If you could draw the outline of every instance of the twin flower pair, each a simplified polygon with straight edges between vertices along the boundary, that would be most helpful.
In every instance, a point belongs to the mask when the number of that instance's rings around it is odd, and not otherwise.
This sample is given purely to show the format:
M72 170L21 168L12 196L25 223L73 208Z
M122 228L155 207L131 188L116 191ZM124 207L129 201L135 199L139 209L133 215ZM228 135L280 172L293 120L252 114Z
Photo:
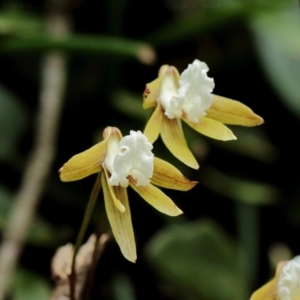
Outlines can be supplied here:
M199 168L197 161L188 147L182 129L181 120L198 132L212 138L225 141L237 139L225 124L248 126L255 126L263 123L263 119L246 106L239 102L212 94L215 85L213 79L207 76L208 66L203 62L196 60L180 75L175 67L167 65L162 66L159 71L158 78L147 85L143 97L143 109L154 108L151 116L145 128L144 133L140 131L130 131L130 134L123 137L121 131L115 127L106 127L103 132L103 140L89 149L72 157L59 171L61 181L73 181L81 179L95 173L99 173L107 214L113 234L125 258L132 262L137 261L136 248L127 193L128 186L134 189L142 198L159 211L171 216L183 214L176 204L156 186L175 190L188 191L198 183L187 180L179 170L167 162L154 156L152 152L153 144L160 135L165 145L175 157L185 164L195 169Z

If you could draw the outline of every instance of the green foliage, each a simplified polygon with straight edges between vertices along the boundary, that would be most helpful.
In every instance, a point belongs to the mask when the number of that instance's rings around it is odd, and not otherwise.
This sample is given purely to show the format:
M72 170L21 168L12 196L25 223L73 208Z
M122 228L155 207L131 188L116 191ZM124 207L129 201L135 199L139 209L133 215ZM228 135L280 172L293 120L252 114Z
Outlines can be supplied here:
M299 51L300 45L299 35L300 23L298 8L295 3L295 8L291 7L291 8L272 14L262 14L253 19L251 26L254 36L254 41L265 72L269 81L281 97L283 103L289 107L291 111L295 113L299 116L300 112L299 89L300 67Z
M197 37L198 35L214 28L221 28L223 24L236 21L243 21L256 15L266 10L268 13L279 10L294 2L291 0L264 0L266 1L252 0L245 1L239 0L220 0L208 1L194 2L195 7L192 5L186 14L179 16L159 29L153 32L146 37L152 44L159 46L164 46L182 41L190 40Z
M246 267L245 258L235 242L231 240L223 230L213 222L208 220L204 220L175 225L164 229L151 240L146 250L147 255L159 273L163 274L164 276L173 287L178 287L185 290L185 294L195 294L196 299L217 300L246 299L248 289L245 275Z
M16 151L18 140L23 132L25 128L27 121L27 114L20 100L11 92L4 87L5 86L0 85L0 138L0 162L10 158L12 154Z
M124 90L121 90L114 93L112 99L112 103L114 107L116 110L121 112L131 118L145 122L148 118L149 117L149 113L148 111L143 109L141 103L142 99L142 95L129 92Z
M92 54L99 55L137 59L146 64L152 64L155 60L155 52L151 45L144 42L129 39L115 36L102 35L72 34L65 38L60 38L54 37L45 33L45 21L13 7L5 10L0 14L0 32L3 36L0 42L0 53L8 54L19 53L24 53L31 54L44 52L50 50L61 50L82 55Z
M273 204L279 199L280 195L280 191L276 187L266 184L238 178L231 176L229 176L213 168L206 168L201 176L201 183L208 187L210 189L217 193L232 199L239 202L239 201L250 204L255 205L268 205Z
M116 56L128 58L135 58L147 63L151 63L155 57L154 51L150 45L145 43L118 37L100 36L74 35L67 38L56 38L42 34L27 36L16 36L3 39L1 43L1 52L7 54L18 53L23 52L28 53L43 52L49 50L61 50L82 55L87 55L87 54Z
M136 298L134 294L134 292L132 284L129 278L126 274L121 273L114 275L112 286L114 298L114 300L135 300Z
M11 289L12 293L12 300L31 300L35 299L40 300L49 300L51 293L51 288L48 282L37 274L27 270L20 268L16 271L15 277L14 275Z
M233 133L237 136L237 140L232 143L223 143L211 141L219 148L225 149L233 153L257 160L258 161L268 164L271 164L277 161L279 157L279 152L277 148L269 141L262 127L252 128L232 127Z
M43 20L35 15L23 10L21 10L16 7L8 7L0 12L0 34L4 35L17 34L32 34L40 32L45 28Z
M60 241L62 241L69 237L72 231L69 228L65 227L58 230L54 227L47 221L40 217L36 217L35 221L33 222L29 231L27 239L29 244L39 246L55 246L59 245ZM5 225L14 200L12 192L8 190L4 185L0 185L0 229L3 229Z

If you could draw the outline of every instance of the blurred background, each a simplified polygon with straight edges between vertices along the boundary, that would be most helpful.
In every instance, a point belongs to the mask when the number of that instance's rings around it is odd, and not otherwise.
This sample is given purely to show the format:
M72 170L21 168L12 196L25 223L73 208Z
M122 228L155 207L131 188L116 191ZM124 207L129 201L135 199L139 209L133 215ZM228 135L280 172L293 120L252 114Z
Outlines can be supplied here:
M54 287L50 269L51 259L58 247L75 241L96 175L69 184L60 182L57 171L71 156L88 148L102 139L102 130L109 125L119 127L125 136L131 130L143 130L150 112L142 109L142 94L146 84L156 78L161 64L175 65L181 73L195 58L207 63L216 85L214 93L243 102L264 118L265 124L256 128L231 127L238 140L229 142L214 141L184 127L187 142L201 165L198 171L191 170L173 158L159 138L154 147L154 154L172 163L189 179L200 181L190 192L164 191L185 213L176 218L164 216L152 208L133 191L128 190L138 252L137 264L133 264L124 259L113 239L108 244L97 265L91 299L133 300L137 299L240 300L249 299L251 293L270 278L278 261L300 254L299 234L300 228L300 161L299 157L300 105L299 91L300 69L300 19L298 2L287 0L186 0L141 1L133 0L69 0L65 2L25 0L0 1L0 227L4 228L13 207L33 146L37 125L37 114L43 86L41 82L45 66L44 59L48 52L60 50L64 53L66 80L61 117L57 120L58 132L55 156L20 258L11 285L9 299L48 299ZM57 9L66 20L68 39L53 39L46 25L49 15ZM109 231L101 192L86 237L96 231L102 233Z

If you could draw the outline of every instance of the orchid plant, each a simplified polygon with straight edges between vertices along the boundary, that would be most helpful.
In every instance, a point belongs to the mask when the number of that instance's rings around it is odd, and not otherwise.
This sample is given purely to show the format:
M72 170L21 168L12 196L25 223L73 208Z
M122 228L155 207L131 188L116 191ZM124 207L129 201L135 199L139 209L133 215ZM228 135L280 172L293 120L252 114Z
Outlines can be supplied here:
M192 168L198 169L199 165L187 145L181 126L181 120L197 131L212 138L225 141L237 139L225 124L248 126L255 126L263 123L263 119L242 103L226 98L212 94L215 84L213 79L207 76L208 66L203 62L196 60L180 75L175 67L167 65L162 66L159 71L158 78L146 85L143 106L144 110L153 106L154 110L146 126L144 133L140 131L130 131L130 134L123 137L120 130L115 127L107 127L103 132L103 140L89 149L74 156L59 170L60 180L65 181L73 181L81 179L98 172L98 177L90 199L94 203L102 186L107 215L113 234L125 258L132 262L137 261L136 248L127 191L129 186L134 190L147 202L159 211L170 216L177 216L183 213L166 194L157 187L167 188L186 192L195 186L197 182L186 179L180 171L169 163L154 156L152 151L154 143L160 134L166 146L176 158ZM85 221L89 220L90 214L86 213ZM87 228L84 220L82 229ZM79 236L83 237L82 230Z

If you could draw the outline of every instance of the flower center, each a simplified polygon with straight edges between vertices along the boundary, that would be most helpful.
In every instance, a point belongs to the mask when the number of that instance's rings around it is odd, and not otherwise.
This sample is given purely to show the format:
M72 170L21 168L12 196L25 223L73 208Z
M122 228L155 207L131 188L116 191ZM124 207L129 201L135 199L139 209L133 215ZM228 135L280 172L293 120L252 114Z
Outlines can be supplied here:
M112 150L108 164L105 158L105 164L111 175L109 179L109 184L113 186L119 186L126 187L129 185L128 176L131 176L136 182L136 186L143 186L149 183L153 173L153 164L154 156L152 152L153 146L148 141L145 135L144 135L139 131L130 131L130 135L123 137L120 141L115 144L112 144L112 147L107 149L107 153Z
M296 256L295 258L291 260L283 267L281 275L278 282L278 289L277 291L278 295L278 299L283 300L299 300L300 298L300 256Z
M207 76L208 67L206 63L196 60L191 64L189 64L187 69L183 71L178 82L179 87L177 90L176 83L177 79L174 71L173 71L171 66L163 76L161 87L161 91L158 99L164 108L166 116L171 119L182 117L183 111L191 122L198 122L200 117L204 116L207 109L212 105L213 97L211 93L215 85L213 79Z

